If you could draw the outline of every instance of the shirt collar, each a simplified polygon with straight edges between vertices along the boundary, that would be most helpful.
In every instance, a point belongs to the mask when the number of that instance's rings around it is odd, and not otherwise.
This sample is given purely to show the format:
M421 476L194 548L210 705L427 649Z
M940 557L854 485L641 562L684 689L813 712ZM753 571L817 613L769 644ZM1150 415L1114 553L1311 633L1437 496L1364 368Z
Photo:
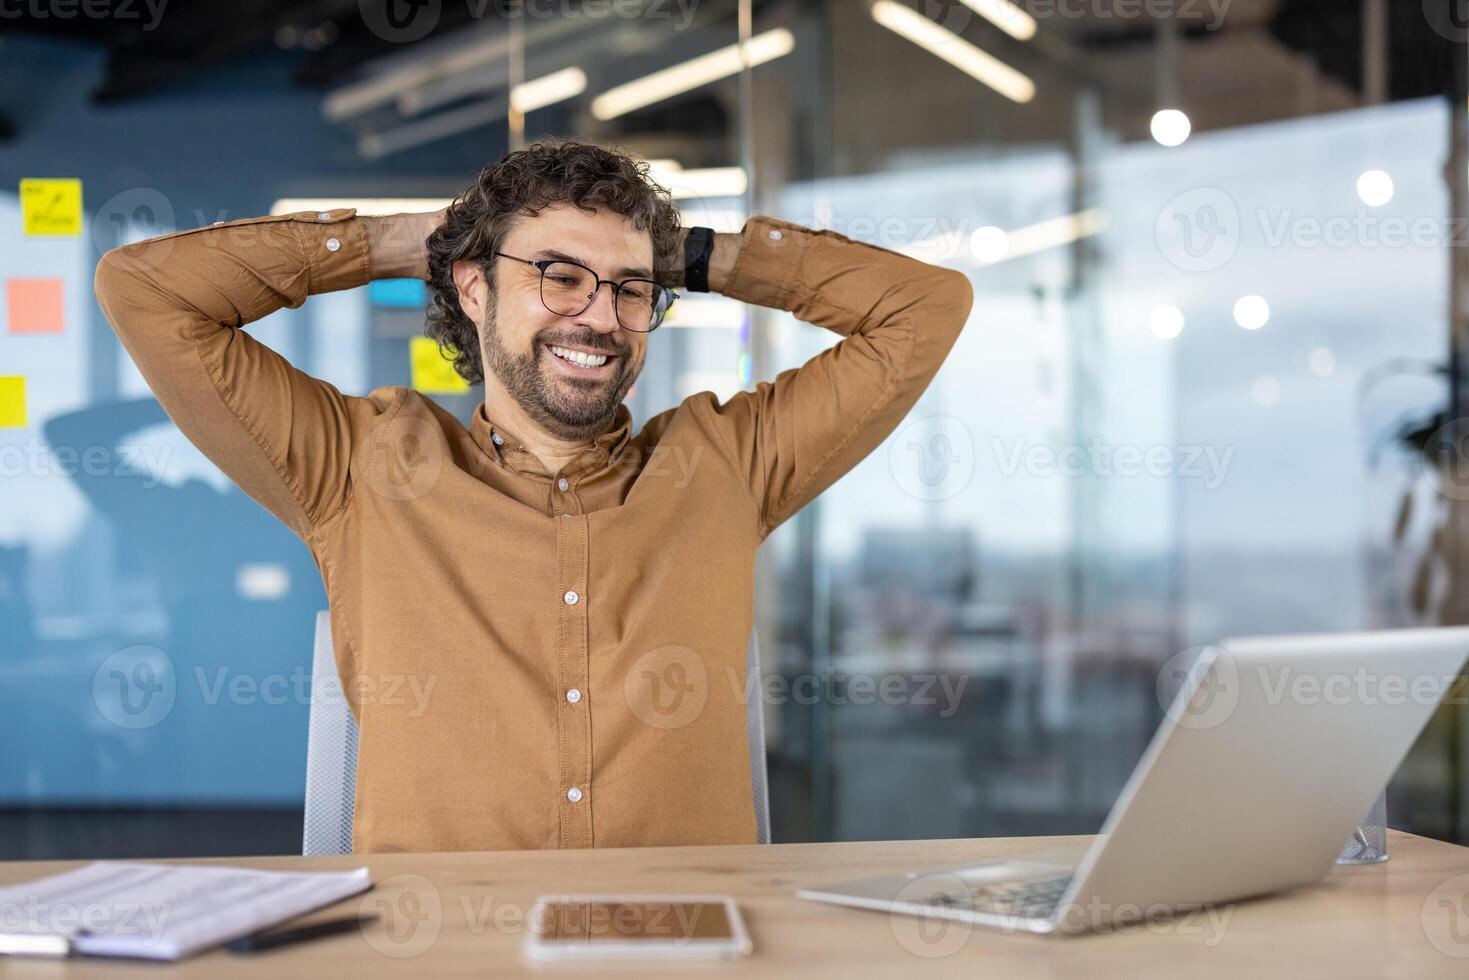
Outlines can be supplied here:
M543 468L534 455L524 448L523 441L507 428L487 417L485 402L480 402L474 411L469 431L476 445L493 460L517 472L545 475ZM619 403L609 428L594 438L589 446L571 463L564 467L564 471L579 472L596 469L618 458L631 437L632 419L627 403Z

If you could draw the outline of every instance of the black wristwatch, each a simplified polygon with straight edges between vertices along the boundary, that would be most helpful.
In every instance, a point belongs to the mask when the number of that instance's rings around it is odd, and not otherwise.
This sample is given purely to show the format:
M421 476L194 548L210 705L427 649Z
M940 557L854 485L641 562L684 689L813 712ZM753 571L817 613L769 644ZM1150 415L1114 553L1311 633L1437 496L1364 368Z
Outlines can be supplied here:
M706 227L694 227L689 229L684 242L684 286L688 291L709 292L709 287L707 278L710 258L713 250L714 236L713 229Z

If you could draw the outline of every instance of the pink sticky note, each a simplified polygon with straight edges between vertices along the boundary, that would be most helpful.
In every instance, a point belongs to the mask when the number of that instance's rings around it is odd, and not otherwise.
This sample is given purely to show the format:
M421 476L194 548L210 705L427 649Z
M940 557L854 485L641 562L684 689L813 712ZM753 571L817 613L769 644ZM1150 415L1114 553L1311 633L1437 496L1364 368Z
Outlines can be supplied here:
M9 330L10 334L29 333L51 333L62 332L64 323L63 302L63 280L56 278L34 279L12 278L6 284Z

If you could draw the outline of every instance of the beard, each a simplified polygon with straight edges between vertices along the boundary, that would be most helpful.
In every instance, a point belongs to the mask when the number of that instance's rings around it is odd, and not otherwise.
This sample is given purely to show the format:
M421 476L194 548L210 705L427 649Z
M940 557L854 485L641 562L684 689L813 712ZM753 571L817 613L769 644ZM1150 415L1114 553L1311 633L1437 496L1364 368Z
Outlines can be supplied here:
M546 360L554 356L543 346L548 342L563 342L592 349L605 349L605 340L537 334L527 352L516 353L503 345L492 308L481 330L482 342L488 367L530 419L558 438L569 440L589 439L604 432L611 424L618 408L638 376L639 367L632 364L629 352L623 349L607 352L616 355L615 372L607 379L575 379L559 374Z

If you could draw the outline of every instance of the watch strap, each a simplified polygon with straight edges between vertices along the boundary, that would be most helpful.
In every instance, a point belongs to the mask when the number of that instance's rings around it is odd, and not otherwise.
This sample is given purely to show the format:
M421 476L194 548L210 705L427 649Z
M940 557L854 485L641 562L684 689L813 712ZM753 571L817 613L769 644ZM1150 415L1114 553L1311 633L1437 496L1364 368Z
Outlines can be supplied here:
M707 277L714 239L713 229L706 227L694 227L689 229L684 242L684 286L691 292L709 292L709 287Z

